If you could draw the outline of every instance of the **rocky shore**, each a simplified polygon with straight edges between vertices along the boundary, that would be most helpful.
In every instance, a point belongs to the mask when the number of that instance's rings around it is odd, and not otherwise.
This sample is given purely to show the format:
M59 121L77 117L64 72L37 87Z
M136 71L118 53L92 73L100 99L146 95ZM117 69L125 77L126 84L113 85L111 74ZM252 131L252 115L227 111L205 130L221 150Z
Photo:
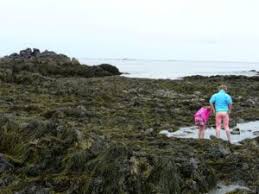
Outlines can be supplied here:
M232 145L219 139L203 140L168 138L159 135L159 131L166 129L174 132L180 127L193 125L193 114L201 105L206 105L210 96L221 82L227 84L234 101L234 108L231 122L232 126L239 122L259 120L259 77L231 76L221 76L205 77L197 76L187 77L182 80L163 80L137 79L121 77L119 71L116 67L106 64L98 66L92 66L82 65L75 59L49 51L41 52L37 49L27 49L19 53L4 57L0 59L0 186L0 193L14 193L18 194L37 193L49 194L56 193L126 193L130 194L141 193L177 193L185 194L206 193L217 185L220 180L226 183L237 183L249 187L251 191L236 191L236 193L255 193L259 185L259 138L243 141L241 145Z
M38 49L33 49L28 48L28 49L23 50L18 53L14 53L8 56L6 56L0 59L0 66L1 70L0 73L1 79L5 79L6 81L10 81L15 78L16 83L21 77L25 77L28 79L32 78L32 80L26 80L29 81L33 81L35 77L44 78L41 76L54 77L87 77L85 78L94 77L99 77L117 75L121 74L117 68L108 64L102 64L98 66L92 66L82 65L77 59L73 58L72 59L67 56L62 54L58 54L52 51L47 51L42 52ZM22 82L25 80L19 80Z

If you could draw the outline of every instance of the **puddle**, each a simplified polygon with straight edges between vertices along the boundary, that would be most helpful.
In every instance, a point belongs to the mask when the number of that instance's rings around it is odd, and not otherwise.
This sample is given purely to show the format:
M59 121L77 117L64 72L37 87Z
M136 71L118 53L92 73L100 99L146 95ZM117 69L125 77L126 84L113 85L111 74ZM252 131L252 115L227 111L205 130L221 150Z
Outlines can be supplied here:
M222 183L219 183L216 188L212 190L209 192L207 193L210 194L225 194L229 192L232 192L238 189L248 191L252 191L248 188L243 186L237 185L239 184L226 185Z
M236 135L231 134L231 139L232 143L238 144L240 142L246 139L252 139L259 136L259 121L252 121L254 122L250 122L237 124L237 128L241 129L240 130L240 134L234 134ZM160 134L163 134L167 136L168 137L187 138L192 138L197 139L198 137L198 129L194 126L192 127L184 127L175 132L170 132L166 130L160 131ZM205 139L210 139L210 136L215 136L215 129L213 128L207 128L205 134ZM220 137L221 139L226 140L228 139L224 130L221 130Z

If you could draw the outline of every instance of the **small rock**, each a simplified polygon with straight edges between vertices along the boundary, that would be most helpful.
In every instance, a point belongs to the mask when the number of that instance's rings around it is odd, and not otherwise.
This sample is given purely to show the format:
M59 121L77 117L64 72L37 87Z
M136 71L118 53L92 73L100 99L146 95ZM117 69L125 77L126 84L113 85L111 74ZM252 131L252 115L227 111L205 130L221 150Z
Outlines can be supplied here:
M238 128L234 128L231 132L232 135L240 135L240 129Z
M28 49L22 50L20 52L20 56L24 57L25 58L30 58L32 56L32 52L31 48L26 48Z
M74 65L80 65L80 63L76 58L72 58L71 63Z
M212 140L214 140L218 138L214 135L210 135L209 139L210 138Z
M147 135L151 134L154 130L153 128L148 128L150 129L146 129L144 132L145 135Z
M240 118L238 119L238 123L244 123L246 121L244 119Z
M248 72L256 72L256 70L251 70Z
M242 166L242 170L248 170L249 169L249 165L247 163L243 163Z

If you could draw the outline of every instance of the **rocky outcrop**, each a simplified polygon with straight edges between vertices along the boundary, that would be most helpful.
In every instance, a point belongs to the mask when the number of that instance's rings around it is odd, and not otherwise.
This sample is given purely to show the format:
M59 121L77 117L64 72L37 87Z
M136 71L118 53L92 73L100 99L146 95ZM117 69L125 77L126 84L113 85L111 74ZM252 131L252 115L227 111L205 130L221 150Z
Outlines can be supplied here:
M92 66L82 65L77 59L73 58L72 59L65 55L56 53L51 51L46 51L42 52L38 49L31 49L29 48L13 54L4 57L0 59L0 78L7 80L12 80L10 79L21 81L18 76L22 77L26 76L32 79L28 81L33 81L34 77L30 77L32 72L35 77L35 75L42 76L47 76L72 77L87 77L85 78L93 77L97 77L117 75L121 74L118 69L114 66L107 64L96 66ZM25 72L29 72L31 74L26 74Z
M85 78L79 75L51 74L43 68L45 73L38 71L37 67L15 71L11 67L13 62L1 63L0 76L0 193L15 193L19 194L30 193L93 193L125 193L129 194L142 193L168 193L195 194L206 193L220 181L228 183L240 183L247 186L254 192L259 185L259 160L258 156L259 144L258 138L241 142L241 145L232 145L218 139L204 140L167 138L160 136L158 132L165 129L175 132L179 127L193 125L193 113L203 105L207 105L210 95L216 91L217 86L223 82L229 86L229 90L234 100L234 108L231 114L232 123L259 119L258 78L241 76L188 77L182 80L168 80L132 79L118 76L97 78ZM27 61L38 59L42 53L36 50L28 51L12 56ZM60 55L59 62L54 62L58 67L60 61L64 61L60 67L65 68L66 60L70 65L80 66L76 60L70 60ZM116 69L103 65L98 68L115 73ZM214 123L214 118L211 118L210 125ZM51 52L47 55L57 56Z

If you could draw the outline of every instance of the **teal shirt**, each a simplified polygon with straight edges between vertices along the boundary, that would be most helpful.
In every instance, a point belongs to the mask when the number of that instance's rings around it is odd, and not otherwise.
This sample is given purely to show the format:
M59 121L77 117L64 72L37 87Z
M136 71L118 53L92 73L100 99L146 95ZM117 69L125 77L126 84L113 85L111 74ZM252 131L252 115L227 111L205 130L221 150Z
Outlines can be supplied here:
M215 106L216 112L228 112L229 108L229 105L232 105L232 100L231 96L227 94L224 90L220 90L219 92L214 94L215 95L212 95L209 102L211 103L209 104L214 104Z

